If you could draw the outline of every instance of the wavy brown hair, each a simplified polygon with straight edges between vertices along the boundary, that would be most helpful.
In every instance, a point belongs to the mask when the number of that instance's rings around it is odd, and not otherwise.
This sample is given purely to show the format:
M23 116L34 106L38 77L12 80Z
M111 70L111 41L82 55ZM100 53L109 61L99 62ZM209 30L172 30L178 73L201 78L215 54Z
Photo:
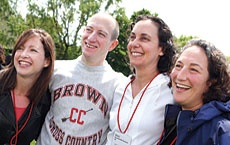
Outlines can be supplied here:
M32 101L37 104L44 95L48 89L49 84L53 71L54 67L55 53L55 46L52 38L45 30L39 29L28 29L30 30L25 30L18 38L12 52L11 62L6 68L0 75L0 83L1 81L0 87L1 85L0 94L2 94L4 90L5 91L9 91L15 88L16 86L16 75L17 73L15 68L13 58L14 60L15 52L22 46L31 38L35 36L39 37L44 49L45 53L45 58L51 61L48 67L43 68L43 69L40 75L34 84L30 89L27 95L27 96L31 102Z
M208 82L211 82L211 85L207 91L203 94L204 98L203 99L203 103L207 103L214 100L225 102L229 100L230 98L230 74L229 65L226 58L223 53L212 44L211 43L201 39L193 39L189 41L188 41L186 45L183 48L181 52L178 56L179 57L182 52L186 49L192 46L197 46L203 49L208 59L208 67L209 77Z

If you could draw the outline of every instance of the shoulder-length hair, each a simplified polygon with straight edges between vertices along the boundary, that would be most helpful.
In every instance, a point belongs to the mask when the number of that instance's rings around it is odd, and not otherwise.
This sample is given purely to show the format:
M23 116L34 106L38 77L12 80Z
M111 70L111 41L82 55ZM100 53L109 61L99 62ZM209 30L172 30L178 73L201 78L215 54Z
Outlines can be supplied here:
M10 63L6 68L0 75L0 79L1 85L0 94L4 92L4 91L8 91L13 89L15 88L17 83L16 80L16 75L17 73L15 68L13 58L14 60L15 53L18 49L26 43L30 38L35 37L33 36L39 37L44 49L45 53L45 58L50 60L50 63L48 67L43 68L42 72L28 92L27 97L28 97L30 101L34 102L35 104L39 102L40 100L45 94L48 88L49 84L53 71L54 67L55 53L55 46L52 38L45 30L39 29L28 29L23 32L18 38L12 52L11 62Z

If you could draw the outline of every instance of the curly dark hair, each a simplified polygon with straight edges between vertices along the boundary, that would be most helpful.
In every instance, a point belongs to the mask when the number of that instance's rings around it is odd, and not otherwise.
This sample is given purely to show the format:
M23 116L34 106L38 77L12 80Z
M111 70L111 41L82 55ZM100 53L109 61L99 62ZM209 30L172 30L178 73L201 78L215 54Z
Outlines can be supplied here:
M188 41L186 45L182 49L180 54L187 48L191 47L192 46L197 46L203 49L208 59L208 67L209 77L208 82L211 82L211 85L207 91L203 94L204 98L203 99L203 103L207 103L214 100L225 102L229 100L230 98L230 74L229 65L223 53L219 50L212 44L211 43L201 39L193 39L189 41Z
M162 47L162 51L164 54L165 55L161 56L160 57L157 67L160 73L165 73L169 74L170 72L170 70L173 64L173 60L176 53L176 48L174 44L172 32L171 31L167 24L160 18L156 16L146 15L139 15L134 22L130 23L128 31L129 34L133 29L136 23L143 20L150 20L154 23L153 24L157 26L158 30L158 32L159 46ZM129 39L128 40L129 42Z

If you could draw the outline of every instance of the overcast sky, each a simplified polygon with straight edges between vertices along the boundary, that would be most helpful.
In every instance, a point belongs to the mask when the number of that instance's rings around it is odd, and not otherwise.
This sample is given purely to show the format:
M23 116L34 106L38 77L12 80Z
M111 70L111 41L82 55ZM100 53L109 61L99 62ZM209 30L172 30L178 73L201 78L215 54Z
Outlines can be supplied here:
M205 39L211 42L227 56L230 56L230 13L229 3L228 0L123 0L122 6L125 7L127 15L129 16L134 12L132 11L137 11L143 9L143 8L147 9L153 13L155 12L159 14L159 15L169 26L174 34L178 37L181 35L191 36L197 36L200 38Z

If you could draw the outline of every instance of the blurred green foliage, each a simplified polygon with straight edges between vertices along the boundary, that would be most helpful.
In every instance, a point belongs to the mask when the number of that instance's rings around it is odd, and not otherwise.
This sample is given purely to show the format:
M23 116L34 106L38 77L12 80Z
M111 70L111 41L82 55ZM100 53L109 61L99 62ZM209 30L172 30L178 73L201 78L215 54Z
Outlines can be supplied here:
M117 20L120 26L119 45L112 51L108 55L106 59L111 66L117 71L121 72L126 75L128 75L131 73L128 60L126 47L127 45L128 31L127 33L128 25L140 14L145 14L157 16L159 15L156 12L152 14L149 10L143 9L133 13L129 19L125 12L125 9L119 5L122 0L63 0L43 0L42 3L38 3L37 0L1 0L0 3L0 42L6 50L6 55L10 53L18 36L26 29L31 28L41 28L46 30L53 38L55 42L56 50L56 59L74 59L81 54L81 44L80 46L81 32L82 28L86 23L89 17L95 13L100 11L104 11L112 14ZM183 35L178 38L175 37L175 42L178 49L184 46L185 43L190 39L194 38L194 36L183 36ZM23 3L27 10L23 13L18 11L18 7L22 5Z

